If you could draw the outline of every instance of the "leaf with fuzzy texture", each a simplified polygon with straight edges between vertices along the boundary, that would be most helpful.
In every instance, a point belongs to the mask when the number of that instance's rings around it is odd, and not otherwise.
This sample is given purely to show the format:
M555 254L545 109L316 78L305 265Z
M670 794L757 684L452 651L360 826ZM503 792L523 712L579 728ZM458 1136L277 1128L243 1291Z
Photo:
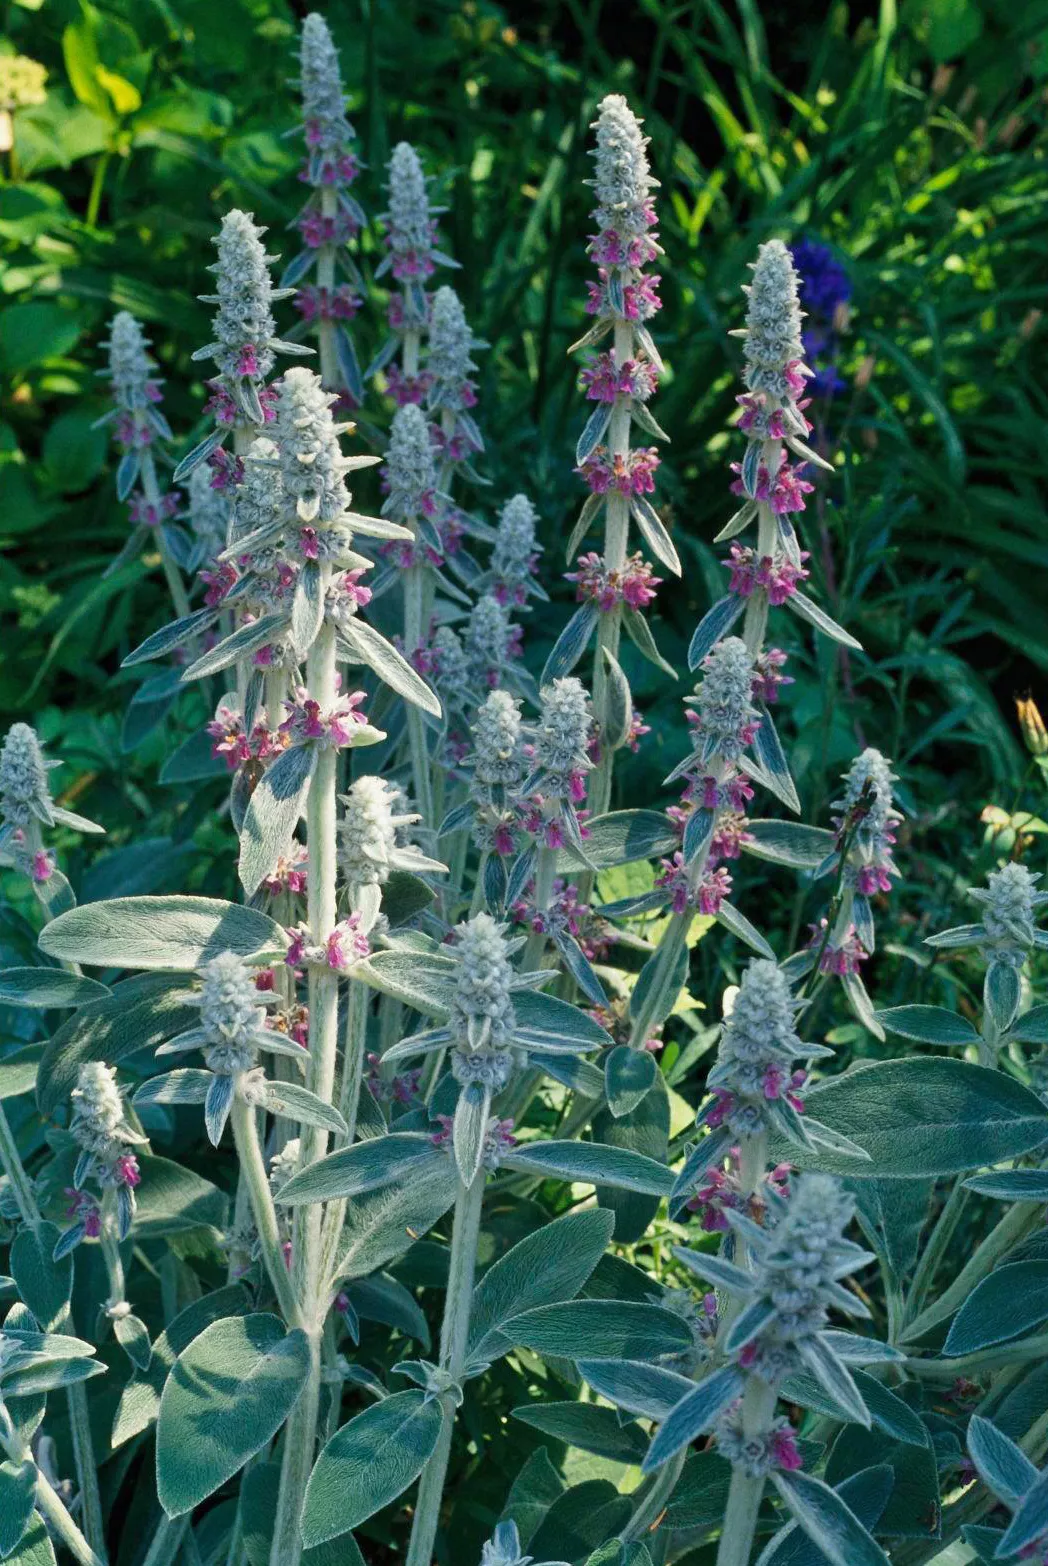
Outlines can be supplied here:
M193 970L220 953L231 952L246 958L284 954L287 938L278 924L260 911L222 900L174 895L119 898L78 907L50 922L40 934L40 947L50 956L91 966L153 970Z

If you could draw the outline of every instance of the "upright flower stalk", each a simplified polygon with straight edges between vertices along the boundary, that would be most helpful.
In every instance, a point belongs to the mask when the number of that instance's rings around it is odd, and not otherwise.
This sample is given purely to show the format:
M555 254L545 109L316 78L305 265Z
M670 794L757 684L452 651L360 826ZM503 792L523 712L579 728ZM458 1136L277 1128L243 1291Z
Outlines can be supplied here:
M344 94L338 54L323 15L313 12L303 19L299 48L302 125L306 155L298 177L310 187L310 195L294 222L305 248L289 265L281 278L284 286L298 285L294 307L318 338L321 381L326 390L346 393L354 407L362 401L363 382L348 323L357 315L362 301L362 280L347 248L366 225L366 216L351 190L361 170L354 131L345 115ZM303 282L313 272L313 282Z
M646 138L623 96L609 94L598 107L593 185L598 200L593 215L599 231L590 239L589 252L599 271L586 310L597 319L576 347L592 347L611 336L611 344L584 368L581 379L587 398L597 404L578 443L575 460L591 493L568 547L569 558L603 507L605 520L603 553L583 555L573 576L583 608L576 617L576 634L562 660L554 657L545 674L564 673L581 653L596 624L597 644L593 675L594 714L597 724L599 759L591 790L594 813L603 814L610 804L615 749L628 741L630 724L622 719L618 654L623 622L632 635L636 615L652 601L658 580L639 554L629 555L630 520L634 520L645 542L672 572L681 574L675 549L649 500L659 459L653 447L632 448L630 431L635 423L656 439L666 438L647 408L663 366L647 324L660 307L658 275L644 270L662 253L654 232L656 218L652 192L658 186L649 169ZM635 636L644 650L650 636Z
M173 488L162 494L154 452L158 443L171 442L172 432L160 408L163 382L156 375L156 365L148 350L150 341L131 312L120 311L110 323L107 369L97 372L108 379L115 407L98 422L112 424L114 440L121 454L116 477L117 499L128 502L132 534L110 571L137 554L146 538L154 538L175 611L180 617L189 613L189 598L177 562L170 524L180 508L180 495Z
M439 265L456 266L454 261L439 250L436 220L443 208L431 205L427 178L417 151L407 142L399 142L393 151L388 167L388 211L382 215L387 253L376 270L376 280L389 273L400 291L391 295L388 310L389 337L369 368L368 377L385 370L387 387L397 406L423 403L429 380L421 369L421 348L430 323L432 299L426 285Z

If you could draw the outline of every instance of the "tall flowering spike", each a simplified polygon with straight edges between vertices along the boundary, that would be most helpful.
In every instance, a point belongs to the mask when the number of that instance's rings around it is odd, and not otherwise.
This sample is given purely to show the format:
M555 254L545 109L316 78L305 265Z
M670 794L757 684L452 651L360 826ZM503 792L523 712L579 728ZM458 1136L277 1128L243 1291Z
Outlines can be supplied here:
M897 780L889 761L877 750L870 747L857 757L844 778L844 788L840 799L834 802L834 821L839 840L850 830L853 845L848 855L846 882L860 898L866 898L878 892L886 893L891 890L891 877L899 873L892 857L897 825L903 816L894 803L893 785Z
M401 519L429 518L435 514L436 466L428 422L418 405L408 404L398 409L393 419L383 474L387 497L382 509L384 514Z
M48 770L61 763L45 760L36 732L28 724L16 723L9 730L0 749L0 817L5 827L23 829L35 821L49 826L54 824L53 807L48 779Z
M696 757L700 766L706 767L716 755L731 763L737 762L752 741L760 725L760 716L752 700L755 663L746 644L741 638L731 637L719 642L703 663L703 678L689 702L692 708Z
M795 1020L801 1002L794 998L785 974L772 959L757 959L750 961L722 1030L717 1062L706 1082L716 1095L701 1116L710 1127L728 1126L733 1138L750 1138L776 1128L797 1137L797 1115L803 1112L803 1088L807 1073L795 1068L796 1061L824 1053L820 1048L803 1044L797 1034Z
M459 963L449 1025L452 1045L452 1072L461 1084L477 1083L496 1092L506 1084L513 1069L512 1042L516 1019L511 993L513 974L503 927L485 913L480 913L457 928L456 954Z
M209 471L205 466L198 466L191 473L188 486L186 515L194 541L189 563L191 569L196 570L201 564L218 556L225 548L228 541L232 508L227 494L212 488Z
M446 285L438 289L434 297L431 316L427 368L429 379L428 402L431 407L457 415L476 404L475 388L472 378L477 368L471 352L480 345L470 329L462 303L454 289Z
M545 773L544 786L563 795L571 795L574 778L590 769L589 750L592 734L592 718L589 697L581 681L574 677L565 677L554 681L541 691L540 717L534 733L535 764Z
M420 820L419 815L400 810L401 797L394 785L377 776L363 776L354 781L346 795L341 796L344 812L339 822L339 854L342 871L346 881L357 887L385 884L392 869L409 867L405 861L417 859L417 852L401 842L404 830Z
M289 369L279 382L275 433L285 507L292 510L298 521L322 530L338 522L349 507L350 495L344 478L348 467L338 442L339 428L330 411L336 395L324 391L318 376L305 368Z
M744 350L746 387L752 393L765 392L781 406L802 390L804 377L801 332L802 314L799 301L797 275L790 252L780 240L771 240L759 248L757 261L752 265L753 279L747 289L748 303Z
M389 210L386 216L388 255L380 270L389 269L398 282L424 281L435 272L434 248L436 239L436 225L430 203L427 180L418 154L408 142L401 142L394 148L388 167Z
M464 638L464 646L467 663L467 675L471 690L478 691L497 686L513 678L514 666L521 649L522 629L511 622L509 609L490 593L479 598L471 611Z
M641 125L623 96L611 94L602 99L595 124L596 140L593 184L598 202L593 215L601 231L590 240L590 251L600 270L601 287L591 286L591 313L633 320L647 320L659 307L657 292L658 277L644 278L640 270L660 253L653 231L656 220L651 193L660 183L651 176L647 154L648 138L642 134Z
M209 960L200 971L201 987L198 1001L205 1059L209 1068L218 1075L229 1076L253 1069L257 1059L257 1034L263 1029L266 1014L255 981L254 974L242 958L231 952L224 952Z
M519 701L505 690L494 690L478 708L472 731L474 743L474 781L484 792L496 787L512 789L522 781L525 767L522 721Z
M490 560L490 574L494 596L502 603L521 607L525 605L529 596L546 597L535 577L541 551L537 541L538 515L528 496L518 493L505 503L499 515L496 536Z
M134 1188L139 1184L141 1176L133 1148L146 1140L128 1124L115 1070L102 1062L90 1061L80 1065L76 1086L71 1093L72 1114L69 1130L81 1150L74 1174L74 1185L78 1192L87 1179L93 1179L103 1192L115 1192L118 1235L123 1239L129 1231L134 1211ZM87 1221L92 1209L82 1201L76 1210L81 1222L65 1242L71 1248L88 1232ZM100 1223L92 1232L100 1232Z
M1013 862L989 874L986 888L972 888L968 894L983 907L982 925L985 933L980 945L984 960L1018 969L1024 965L1037 941L1035 919L1038 908L1048 901L1048 892L1036 890L1042 875L1031 873L1025 865Z
M160 382L154 378L155 362L148 351L149 342L136 318L129 311L121 311L112 319L108 344L108 368L106 372L114 399L120 407L130 412L147 409L148 405L158 400Z
M177 576L163 527L178 511L182 499L174 489L161 494L153 454L155 447L172 439L170 427L160 408L163 381L156 375L157 365L149 351L150 343L136 317L123 310L113 317L107 342L107 367L98 373L108 380L114 408L98 422L112 425L114 441L120 456L116 478L117 499L129 502L129 518L139 531L128 542L127 551L134 549L146 537L146 529L153 529L180 614L187 609ZM126 551L110 569L125 559Z
M346 116L338 54L324 17L312 12L303 21L300 45L300 82L306 159L298 177L313 188L295 223L306 249L286 269L284 281L300 284L293 303L306 322L319 327L322 373L325 385L344 390L355 406L362 399L362 379L347 323L357 315L362 299L361 278L346 248L366 224L365 214L350 190L360 172L355 133ZM349 280L336 280L340 272ZM303 283L312 271L315 278Z

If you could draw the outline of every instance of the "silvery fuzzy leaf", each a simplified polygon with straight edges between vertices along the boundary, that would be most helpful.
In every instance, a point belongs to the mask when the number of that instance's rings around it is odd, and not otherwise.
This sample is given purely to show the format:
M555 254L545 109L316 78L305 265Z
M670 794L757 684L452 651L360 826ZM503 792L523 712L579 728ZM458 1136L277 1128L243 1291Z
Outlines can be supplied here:
M642 1465L642 1472L649 1473L661 1466L700 1435L711 1429L724 1409L736 1399L744 1383L743 1373L733 1367L725 1367L707 1376L686 1394L661 1424Z
M654 508L643 495L634 495L630 502L630 510L646 542L659 561L678 577L683 574L679 557L667 530Z
M117 555L107 566L102 575L104 580L108 579L120 571L140 554L149 534L150 530L146 525L141 525L134 528L128 536L124 545Z
M241 627L196 660L182 675L183 682L201 678L226 668L277 639L287 629L287 615L283 613L272 613Z
M306 249L293 259L285 269L282 275L280 284L281 288L294 288L307 274L317 258L315 250Z
M536 855L533 844L516 857L510 872L505 896L506 904L510 906L522 897L535 873Z
M852 917L856 935L866 952L873 954L876 944L874 920L869 898L857 893L853 900Z
M613 920L633 918L640 914L664 906L667 900L666 891L655 890L598 906L601 916Z
M226 428L220 427L206 437L194 447L190 451L177 465L172 476L172 484L177 485L189 476L191 472L217 450L222 444L228 432ZM202 357L207 357L206 350ZM198 356L194 354L194 359Z
M584 502L575 525L569 537L565 552L565 559L570 563L574 558L580 544L607 501L607 495L591 493Z
M601 317L580 338L570 345L567 351L570 354L595 345L611 332L613 327L613 322L610 317Z
M231 387L234 400L250 422L257 426L262 426L265 421L258 388L253 378L245 377L233 381Z
M631 416L639 427L655 439L662 441L669 442L670 438L660 425L646 404L636 399L631 399L630 406Z
M399 349L399 338L395 335L391 335L385 341L364 372L365 381L375 377L389 365L395 357ZM377 268L374 275L376 279L380 276Z
M980 923L961 925L925 938L924 944L941 949L954 949L978 945L987 939L987 933L984 926Z
M497 854L489 854L484 867L484 893L485 901L489 909L500 910L506 905L507 895L507 878L504 860Z
M253 731L263 711L265 692L265 676L261 669L256 668L252 671L248 680L244 698L244 730L249 733Z
M782 514L776 518L779 537L788 560L799 569L803 566L803 560L799 537L788 515Z
M801 591L795 591L787 600L788 606L801 618L807 621L817 630L839 644L856 651L862 651L862 645Z
M424 711L439 719L444 715L440 700L430 687L400 652L377 631L363 620L355 619L342 629L339 643L347 648L351 655L367 664L389 688Z
M706 613L693 634L688 651L688 667L693 673L717 643L726 635L745 610L745 600L739 595L729 594L713 605Z
M643 352L659 375L664 374L665 367L653 338L647 326L639 322L632 323L634 337L636 344Z
M118 1237L121 1242L127 1238L131 1230L135 1208L135 1197L132 1189L126 1186L120 1186L117 1192L117 1231Z
M754 499L756 495L763 455L763 442L752 440L748 442L741 466L741 478L744 491L749 498Z
M576 466L581 466L601 443L605 437L611 418L612 404L600 404L592 412L578 440L575 455Z
M718 543L729 540L743 531L756 517L758 513L757 502L747 501L732 517L714 538L713 542Z
M596 714L600 726L601 740L612 752L621 747L629 737L633 719L633 706L629 682L618 661L606 646L602 650L608 673L605 691L606 703L604 711Z
M604 1090L604 1076L599 1067L577 1056L549 1055L533 1050L529 1052L529 1064L583 1097L600 1100Z
M105 828L76 813L57 805L52 805L52 815L54 823L64 825L83 834L105 834Z
M785 436L785 443L794 454L801 458L803 462L807 462L829 473L835 473L833 465L826 460L817 452L796 435L789 433Z
M450 810L438 828L437 837L442 837L463 829L469 828L472 824L475 808L470 800Z
M234 1086L232 1077L224 1075L213 1075L209 1085L205 1101L205 1124L209 1140L213 1146L218 1147L231 1110L234 1096Z
M831 1398L845 1411L853 1422L869 1428L872 1422L870 1413L850 1372L828 1343L819 1334L798 1344L798 1348L805 1366Z
M118 501L125 502L133 490L138 480L141 466L141 456L139 450L132 450L125 453L118 464L116 479L116 489Z
M266 770L252 793L245 815L240 837L239 875L246 894L250 899L256 893L264 880L273 873L280 858L290 854L296 826L303 813L310 783L316 768L318 754L314 746L292 746L276 758Z
M716 812L699 808L688 817L683 834L682 849L686 864L690 865L698 855L706 849L712 839L717 819Z
M265 1107L272 1113L302 1124L316 1126L345 1137L347 1128L341 1113L335 1108L301 1085L279 1081L268 1081L265 1088Z
M821 1146L830 1151L861 1161L870 1162L870 1155L868 1151L841 1133L834 1130L806 1114L803 1124L808 1134L809 1145Z
M608 272L606 287L609 303L615 314L621 317L625 317L625 306L623 278L618 268L611 268Z
M760 724L753 742L754 754L772 783L772 792L789 808L799 815L801 809L800 802L774 722L766 705L759 703Z
M205 1102L212 1078L212 1072L201 1068L181 1068L149 1079L136 1090L132 1102L137 1110L157 1104L199 1104Z
M461 1088L453 1120L452 1136L455 1160L462 1183L469 1187L478 1176L482 1168L488 1119L490 1115L492 1094L490 1087L477 1083L470 1083Z
M600 981L578 943L570 934L564 931L553 933L552 939L564 962L565 967L580 989L595 1006L604 1007L608 1003L606 993Z
M301 660L305 658L319 633L324 621L324 600L321 588L320 566L318 561L306 560L301 569L296 583L291 615L291 638L297 657Z
M350 332L341 324L336 330L335 341L337 360L346 391L358 406L363 400L363 378Z
M1021 996L1021 982L1019 970L1007 963L991 962L986 971L983 995L984 1005L998 1030L1003 1033L1011 1026L1017 1014Z
M387 517L378 517L364 516L358 511L344 511L340 519L355 533L359 533L362 538L390 538L411 539L415 536L409 527L402 527L399 522L390 522Z
M277 337L268 338L267 346L279 353L297 357L311 356L316 352L312 347ZM275 300L282 291L274 289L272 296ZM292 289L287 291L288 296L296 291Z
M676 671L660 654L655 643L653 635L647 621L639 612L631 608L625 608L622 615L623 624L629 636L643 656L676 681Z
M598 610L592 604L583 604L574 613L561 632L548 657L539 683L544 686L571 673L587 649L599 619Z
M883 1042L885 1038L884 1029L878 1020L870 997L858 973L847 973L842 976L841 982L851 1009L859 1022L878 1039Z
M775 960L775 953L766 940L744 914L728 902L722 902L719 910L716 916L718 923L742 940L761 956L767 959Z

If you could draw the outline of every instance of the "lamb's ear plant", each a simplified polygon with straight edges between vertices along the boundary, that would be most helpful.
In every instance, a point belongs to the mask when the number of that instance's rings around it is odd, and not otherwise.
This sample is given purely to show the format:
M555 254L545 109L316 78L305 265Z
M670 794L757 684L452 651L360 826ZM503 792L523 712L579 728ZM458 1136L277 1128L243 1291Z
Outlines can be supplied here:
M382 275L391 275L390 339L362 378L342 321L364 289L345 248L363 223L337 58L323 18L309 16L300 43L308 202L296 224L307 246L274 289L260 227L237 209L219 234L209 411L217 426L181 463L186 509L155 526L186 601L123 660L131 668L177 655L168 683L205 690L214 716L164 774L190 786L202 740L232 775L228 806L194 791L177 808L228 849L218 865L191 864L191 893L74 898L72 835L99 831L58 795L36 731L16 723L0 750L0 861L14 888L29 961L0 971L0 1003L23 1008L16 1051L0 1060L0 1219L11 1226L0 1373L0 1555L23 1566L67 1556L91 1566L128 1555L118 1522L135 1487L134 1546L148 1566L405 1560L408 1566L954 1566L957 1544L985 1561L1040 1559L1046 1534L1044 1169L1046 1006L1033 1003L1045 892L1024 862L993 863L976 922L907 943L908 1000L877 1009L876 993L901 951L882 923L908 897L908 852L894 841L912 779L872 747L860 750L823 827L801 820L810 772L790 770L787 650L802 667L812 636L862 652L808 592L802 513L825 458L809 448L798 275L781 239L760 244L746 298L734 515L726 525L728 587L693 634L684 721L667 727L665 798L613 801L616 755L648 731L632 704L627 641L671 681L643 611L679 558L650 496L661 432L648 406L663 366L648 326L658 306L650 147L623 97L598 108L587 396L596 406L573 462L591 488L568 555L600 516L605 540L571 570L577 608L541 670L532 653L555 614L539 576L545 513L523 492L486 498L485 441L475 409L477 339L453 290L427 287L443 256L422 158L405 142L393 149ZM145 339L125 315L112 326L122 491L148 490L153 437L165 441ZM374 464L335 413L373 381L397 403L381 476L358 509L346 478ZM286 367L272 307L309 276L297 303L318 337L320 371ZM794 875L799 938L764 915ZM592 690L577 673L595 639Z

